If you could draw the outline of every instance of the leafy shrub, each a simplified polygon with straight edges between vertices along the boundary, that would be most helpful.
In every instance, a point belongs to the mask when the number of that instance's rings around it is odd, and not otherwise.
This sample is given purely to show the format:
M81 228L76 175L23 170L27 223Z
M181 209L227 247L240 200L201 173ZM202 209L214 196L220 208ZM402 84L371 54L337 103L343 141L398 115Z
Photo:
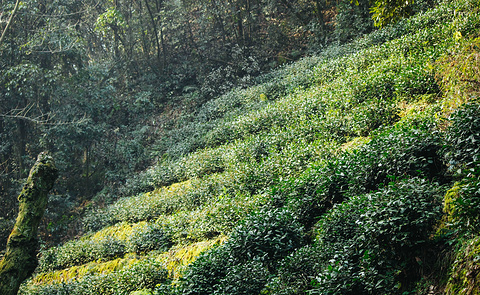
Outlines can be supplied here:
M224 192L227 184L231 182L228 175L222 174L213 174L201 179L195 179L188 181L161 188L149 193L145 193L130 197L123 198L105 208L93 210L87 214L84 220L85 226L87 230L94 231L113 224L124 221L131 222L138 222L144 220L151 220L158 217L163 214L171 214L179 210L192 209L196 208L209 200L215 196Z
M244 294L242 295L260 294L266 283L269 276L269 272L261 262L257 261L248 261L247 263L232 266L228 271L224 278L221 279L217 290L215 290L214 294L231 295Z
M374 190L386 183L393 177L402 177L406 175L417 176L423 176L429 179L435 179L443 181L443 175L445 168L440 158L439 152L441 148L441 141L438 135L434 133L427 127L414 128L410 127L400 126L381 131L369 142L350 154L345 154L340 161L338 169L347 175L348 179L348 193L352 195L364 193Z
M210 239L219 235L229 235L240 220L244 218L249 214L257 209L263 202L264 196L254 196L238 194L235 195L223 194L218 197L218 200L200 207L194 210L182 211L176 213L170 216L160 217L157 222L167 227L172 234L174 241L178 243L201 241L206 239Z
M445 167L441 160L440 150L442 142L438 135L431 132L428 126L417 128L399 125L379 132L369 142L350 152L345 152L336 158L325 162L320 165L311 167L298 177L293 177L280 182L271 192L272 198L271 204L275 207L287 206L292 213L295 219L302 223L305 227L310 228L327 209L353 195L361 194L376 190L397 177L412 176L420 176L445 181L444 176Z
M456 185L453 190L449 191L450 193L445 198L445 202L446 210L449 215L450 227L454 230L461 233L473 234L474 235L480 233L480 181L477 177L469 179L465 178L462 182Z
M289 178L273 188L271 194L272 198L271 205L278 207L286 206L291 211L294 218L307 228L312 227L320 217L324 213L336 203L340 203L344 197L343 195L347 187L347 176L337 169L337 164L335 160L324 163L324 165L312 167L298 177Z
M303 294L307 290L311 289L312 285L315 281L315 277L320 270L319 257L322 257L322 249L318 247L310 245L307 245L296 250L282 260L279 265L277 270L278 272L276 276L270 279L266 288L268 290L267 294L290 295Z
M122 255L128 252L134 252L139 253L154 250L165 250L169 248L171 244L171 238L164 228L156 224L140 223L132 226L126 224L125 227L129 232L128 236L119 232L115 232L111 235L98 233L92 236L70 241L59 247L54 247L42 252L39 262L39 268L43 271L60 269L83 264L91 261L100 260L109 260Z
M447 145L445 149L445 157L449 165L449 170L453 172L456 171L459 175L472 174L472 173L478 175L480 166L480 103L473 101L466 104L456 112L453 115L451 119L452 124L448 129L446 133L446 141Z
M428 240L433 226L441 214L441 209L439 198L441 191L438 186L419 179L412 179L390 185L372 194L356 197L343 204L336 207L319 222L318 248L323 249L326 256L323 261L324 268L317 276L316 294L327 292L334 294L360 294L367 293L400 294L409 288L408 284L418 278L420 265L415 260L424 256L422 249L432 242Z
M135 227L132 232L131 236L127 239L126 244L126 248L128 252L137 252L135 253L145 252L153 250L167 250L171 245L171 240L170 236L162 226L155 224L148 224L143 227Z
M398 110L396 106L390 102L386 101L382 99L374 99L374 100L360 106L353 110L354 129L359 136L369 136L373 132L379 128L389 126L394 124L399 118L398 114Z
M410 284L420 276L422 266L421 262L428 259L425 249L436 242L429 239L435 223L441 215L440 195L443 189L435 183L430 183L421 179L413 178L390 184L376 192L351 198L343 203L335 206L321 218L317 225L318 234L316 243L297 250L285 258L280 264L277 276L268 283L271 294L302 294L306 292L313 294L399 294L412 288Z
M304 243L304 236L301 226L293 220L288 211L279 209L271 210L264 209L247 217L240 225L236 227L225 244L203 254L189 266L182 280L180 288L182 294L237 294L250 294L259 292L264 286L269 273L273 271L277 262Z
M440 93L440 88L431 69L425 68L425 65L419 64L415 64L413 65L406 65L397 75L395 79L395 92L398 96L407 98L412 97L416 95L431 94L436 94ZM434 56L436 52L423 53L426 55L430 54ZM428 64L428 61L424 63ZM434 51L435 49L431 50Z
M179 288L180 294L189 295L202 295L213 294L216 289L217 289L221 279L226 275L228 267L231 265L227 251L224 250L224 246L218 247L203 253L189 266L181 280L181 284Z
M77 279L75 278L62 283L48 285L24 284L18 294L27 295L61 295L65 294L76 295L95 295L102 294L109 295L128 294L138 290L149 289L153 290L158 284L166 283L168 274L167 270L163 268L162 264L154 259L150 258L140 260L129 266L126 266L118 271L107 274L94 274L85 276Z
M301 246L304 242L304 235L302 227L296 222L288 211L282 209L266 210L265 209L251 215L238 225L231 235L226 245L231 256L241 262L252 260L257 260L262 262L269 266L273 266L279 260L295 249Z

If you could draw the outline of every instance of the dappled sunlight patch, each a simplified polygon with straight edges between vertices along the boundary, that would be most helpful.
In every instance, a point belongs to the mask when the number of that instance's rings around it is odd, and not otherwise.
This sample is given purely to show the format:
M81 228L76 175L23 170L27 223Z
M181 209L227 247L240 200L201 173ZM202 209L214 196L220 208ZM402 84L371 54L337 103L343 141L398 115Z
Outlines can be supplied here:
M33 278L32 283L37 285L50 284L56 284L68 281L75 278L79 278L83 277L87 275L100 273L103 274L107 274L122 269L124 266L133 264L135 262L139 259L135 257L129 257L127 258L118 258L110 261L104 262L98 262L94 261L83 265L77 266L73 266L69 268L61 270L50 272L44 272L37 275ZM125 256L131 256L130 254Z
M125 222L109 227L95 234L89 236L85 236L79 240L72 240L61 246L52 248L42 252L39 265L39 269L43 271L53 270L81 265L93 261L101 262L115 259L121 257L126 253L132 252L139 253L146 253L153 250L167 250L171 245L170 233L163 227L155 223L143 221L135 224Z
M258 195L253 196L238 194L234 196L226 194L221 194L216 201L207 203L195 210L184 211L180 211L172 215L162 216L157 220L157 223L168 229L171 233L176 244L182 244L196 242L217 237L217 236L228 235L236 224L240 220L248 214L256 209L266 202L267 197Z
M91 238L93 240L97 240L102 239L106 237L115 237L119 240L124 241L128 239L136 228L141 228L146 226L147 222L142 220L141 222L133 224L125 222L120 223L106 228L94 234Z
M341 151L351 152L352 151L357 149L363 145L369 142L372 139L369 137L356 137L351 140L345 143L340 146Z
M182 274L188 265L194 261L201 253L217 245L223 244L227 240L227 236L220 236L216 238L209 240L199 242L188 245L181 245L174 247L170 250L159 256L157 260L161 261L169 272L169 276L174 279L178 279Z
M447 54L438 60L436 64L438 69L436 77L441 84L446 97L443 104L443 109L446 114L452 113L463 104L473 99L477 99L480 95L480 37L472 40L463 37L461 32L456 31L454 35L457 45Z

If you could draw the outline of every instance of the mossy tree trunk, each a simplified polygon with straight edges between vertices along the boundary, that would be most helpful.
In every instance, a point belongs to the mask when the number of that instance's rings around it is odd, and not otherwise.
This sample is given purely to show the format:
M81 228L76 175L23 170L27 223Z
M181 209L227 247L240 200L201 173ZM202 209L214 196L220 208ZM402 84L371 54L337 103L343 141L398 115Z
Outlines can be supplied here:
M41 153L38 157L36 162L32 168L26 183L18 197L19 201L19 213L14 227L8 239L6 252L4 257L0 264L0 294L5 295L16 295L22 281L32 274L38 263L36 257L38 245L38 241L37 234L40 221L44 214L48 199L48 193L52 188L55 181L58 175L53 159L46 153Z

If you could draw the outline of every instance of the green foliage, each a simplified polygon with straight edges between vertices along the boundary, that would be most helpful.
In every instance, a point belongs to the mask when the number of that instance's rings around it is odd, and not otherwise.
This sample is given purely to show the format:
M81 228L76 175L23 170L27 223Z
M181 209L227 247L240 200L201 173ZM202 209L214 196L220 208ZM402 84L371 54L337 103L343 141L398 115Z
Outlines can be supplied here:
M480 54L480 39L478 38L471 40L467 37L470 35L476 36L473 31L480 26L480 17L469 18L468 22L463 23L453 32L453 36L457 44L450 53L439 59L436 63L438 69L436 75L438 80L441 81L442 90L451 98L447 100L444 107L453 110L458 107L463 103L478 97L479 89L478 81L480 77L478 76L479 68L478 58Z
M349 200L334 207L322 217L317 225L318 230L317 243L312 247L308 246L298 250L282 262L278 277L271 282L272 294L296 294L309 291L313 294L400 294L413 286L409 285L419 276L421 265L415 258L422 260L427 258L423 250L434 242L429 240L434 225L441 214L441 204L439 198L442 192L437 183L431 183L414 178L391 184L375 193L353 197ZM315 284L310 284L314 278Z
M152 258L146 258L124 267L118 271L107 274L96 274L88 275L78 279L74 278L62 283L47 285L23 284L19 294L53 295L57 294L88 295L107 294L111 295L126 294L139 290L148 289L153 290L158 284L168 283L167 279L168 273L163 267L161 263Z
M357 37L370 33L374 28L370 13L370 1L367 0L357 1L359 3L353 3L349 0L342 0L337 6L337 14L335 19L336 23L334 33L335 38L341 43L348 42Z
M176 70L179 80L148 77L120 79L115 73L126 70L115 66L90 69L80 81L89 90L75 92L77 96L57 95L80 102L83 94L95 104L90 108L84 103L90 119L77 126L51 128L62 138L86 143L69 150L63 146L58 152L67 161L72 155L82 166L82 174L90 167L90 180L122 183L126 177L121 170L133 174L120 190L105 190L99 201L120 199L101 208L92 207L84 221L88 236L42 253L42 270L70 267L95 260L110 260L125 255L171 257L176 262L164 261L174 278L180 277L177 288L168 284L128 287L111 287L114 281L130 286L133 282L105 274L92 279L92 292L103 289L121 294L135 291L156 294L398 294L412 292L420 277L429 277L430 263L438 257L431 253L442 248L442 242L432 240L433 227L440 217L442 184L450 182L443 159L452 159L457 151L466 157L454 160L470 170L473 156L462 149L475 150L468 140L475 112L465 113L443 136L442 99L435 62L456 46L455 32L460 28L464 37L478 30L478 20L463 5L445 2L431 10L385 27L348 44L329 46L316 55L282 66L268 74L244 80L241 85L207 102L201 91L217 95L232 86L241 74L235 66L224 65L203 74L203 91L186 85L186 68ZM458 228L477 223L477 183L472 181L471 186L457 192L454 205ZM205 35L214 36L210 22L230 11L224 2L202 1L188 4L207 11L212 18L185 28L185 36L190 36L189 30L205 29ZM45 282L28 284L28 290L50 290L59 293L81 294L84 274L60 287ZM238 54L233 60L253 76L257 60L244 61L254 52L233 46L214 50ZM130 30L137 9L130 16L120 0L118 7L127 23L111 41L129 45L127 38L139 36ZM221 236L230 236L225 243L200 255L192 264L186 266L200 251L192 243ZM164 30L160 35L168 43L182 36L166 34L174 23L160 23L160 19L169 19L167 9L161 11L152 22ZM91 158L90 165L81 161L90 147L104 153ZM158 163L137 176L134 172L147 167L150 157L155 157ZM211 44L198 44L195 54L212 49ZM140 86L144 78L159 84L151 87ZM363 18L366 6L362 11L351 11L357 20ZM180 258L182 246L195 248ZM349 23L340 38L350 39ZM150 109L160 106L166 111L161 116ZM180 93L184 95L177 102L165 101ZM127 47L119 48L119 56L131 49ZM457 136L465 143L455 146ZM135 76L134 66L125 66ZM134 228L131 222L147 226ZM96 129L97 121L107 124ZM167 47L161 54L178 47ZM122 125L130 120L136 125ZM210 42L221 44L220 38ZM222 7L211 7L215 2Z
M401 19L410 15L413 13L411 4L415 1L401 0L374 0L373 8L372 6L371 11L373 13L372 17L376 27L382 27L391 23L394 23Z
M169 248L171 244L169 235L164 228L156 224L148 224L143 227L135 227L131 235L128 239L126 245L126 250L129 252L134 252L138 253L145 252L153 250L165 250Z
M337 169L336 161L329 161L323 166L313 167L309 169L297 178L292 178L282 182L271 191L272 199L271 204L276 207L285 206L291 211L295 219L302 223L305 227L309 228L315 224L319 217L335 204L343 200L345 191L347 186L347 178L345 174Z
M188 269L181 281L180 289L182 294L253 294L258 293L262 290L270 272L274 271L277 262L304 243L304 236L301 226L295 222L287 210L262 210L249 216L238 226L234 229L228 241L223 245L201 255Z
M312 167L301 175L279 183L272 191L272 206L288 206L295 218L309 229L327 209L351 196L366 193L377 190L387 184L393 179L409 176L419 176L434 180L445 181L444 174L446 168L442 162L440 151L442 144L438 134L433 133L429 127L420 125L419 128L405 127L395 127L378 132L369 142L350 152L345 152L336 159L328 161L321 165Z
M305 293L306 290L310 290L315 282L315 277L319 272L321 268L319 261L323 254L323 250L315 245L307 245L296 250L283 259L279 264L276 276L272 276L266 286L267 294L290 295Z
M214 294L221 294L230 295L241 294L245 295L254 294L260 294L266 283L269 276L269 272L261 262L255 261L249 261L244 264L234 265L230 268L224 278L221 279L219 283L218 289L215 290Z
M125 27L126 26L124 18L118 10L113 7L109 7L111 8L107 8L106 12L100 15L99 16L95 25L95 30L100 31L105 31L108 29L112 29L116 30L121 27Z
M199 241L212 238L221 235L228 235L237 226L238 222L262 205L264 197L260 196L240 195L235 195L221 194L216 201L204 205L196 209L190 210L180 211L167 217L160 217L157 222L167 227L172 233L172 238L175 242L179 243Z
M303 228L297 223L295 223L290 213L285 210L263 210L251 215L247 219L234 229L226 245L231 255L240 262L251 260L256 260L261 262L270 267L274 266L275 262L287 255L289 253L303 244Z
M467 175L471 176L472 174L477 175L480 163L480 103L473 101L464 105L456 112L451 117L451 124L446 133L446 141L447 145L445 149L445 157L449 166L449 170L459 176Z
M445 294L451 295L456 294L463 293L467 290L473 294L480 292L477 282L478 278L478 273L475 269L477 264L480 248L480 240L478 236L474 238L466 240L462 246L456 252L455 259L451 268L451 274L446 285Z
M129 237L123 237L116 235L103 235L88 237L83 237L82 239L70 241L59 247L53 247L43 252L39 262L39 268L43 271L48 271L65 268L86 263L91 261L102 260L109 260L121 256L126 253L133 252L139 253L146 252L153 250L167 250L171 245L170 236L162 226L155 224L147 223L143 223L132 227Z
M477 235L480 231L480 224L479 226L480 216L479 212L480 208L480 182L477 176L470 179L464 178L461 184L458 184L458 189L452 192L452 194L445 202L449 209L448 211L449 215L449 222L448 226L453 230L457 232L468 236L473 235Z
M424 127L418 126L421 128L409 128L403 127L387 129L376 136L369 142L356 151L345 156L340 164L341 169L349 176L349 194L359 194L368 192L376 189L389 182L390 179L407 175L416 176L422 176L428 179L434 179L443 181L443 172L446 170L440 158L441 141L437 134L433 133L428 126Z

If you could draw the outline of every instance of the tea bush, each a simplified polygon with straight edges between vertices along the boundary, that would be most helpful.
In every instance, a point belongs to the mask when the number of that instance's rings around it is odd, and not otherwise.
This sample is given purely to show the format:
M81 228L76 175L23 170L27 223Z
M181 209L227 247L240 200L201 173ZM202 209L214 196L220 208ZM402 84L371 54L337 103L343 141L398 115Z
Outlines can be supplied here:
M43 271L48 271L57 269L61 269L97 260L109 260L121 256L126 253L131 252L141 253L153 250L165 250L169 248L171 244L171 238L169 233L167 233L165 228L157 224L147 223L143 222L132 226L125 224L116 227L120 230L111 233L106 229L106 234L98 233L92 236L86 236L78 240L70 241L59 247L54 247L42 252L39 262L39 269ZM122 230L128 233L121 233Z
M195 208L211 197L224 191L222 184L229 177L224 177L214 174L203 179L195 179L159 189L149 193L145 193L130 197L123 198L105 208L94 210L88 213L84 219L85 227L91 231L99 230L103 227L115 224L122 221L135 222L146 220L151 220L158 217L163 214L171 214L180 209L191 209Z
M290 213L287 210L278 209L274 210L262 210L249 216L235 228L226 244L229 251L230 255L240 262L251 260L257 260L262 262L268 266L273 267L278 260L282 258L295 249L301 246L304 242L304 236L303 229L300 224L296 223Z
M442 146L442 142L438 135L430 130L428 126L417 128L408 128L400 126L381 131L369 142L350 154L346 154L340 161L340 169L349 177L348 184L348 193L352 195L364 193L374 190L389 182L391 178L407 176L420 176L435 180L444 181L443 175L445 171L445 167L441 159L440 150Z
M157 224L150 223L142 227L136 227L132 230L132 234L128 238L126 242L126 251L139 253L146 252L153 250L167 250L171 245L171 235L169 232L167 233L165 228Z
M451 119L452 125L447 129L446 136L445 158L449 165L449 171L456 173L460 176L463 175L474 174L478 175L480 166L480 105L477 101L473 101L466 104L453 114Z
M332 254L337 253L337 258L331 257L324 269L317 277L318 284L316 288L321 293L325 290L332 290L334 294L357 294L364 293L401 294L418 275L418 265L415 261L415 257L422 257L422 248L429 244L428 238L432 231L432 227L441 214L438 185L416 179L412 179L395 185L391 185L373 194L362 197L355 197L350 201L341 205L320 221L318 241L321 248L332 247ZM355 244L355 249L345 246Z
M424 126L420 125L416 128L399 125L397 127L387 128L379 132L368 142L353 151L344 153L331 160L325 161L320 165L311 167L302 174L282 181L271 191L273 207L286 206L292 211L293 217L309 229L327 209L351 196L375 191L396 178L407 176L421 176L432 180L445 181L444 173L446 168L442 161L441 156L442 141L438 134L432 133L429 125Z
M294 221L287 210L278 209L276 210L261 210L249 216L234 229L230 237L225 244L203 254L189 267L181 281L179 289L182 294L233 294L241 292L237 294L248 294L257 293L264 287L270 272L274 271L276 263L291 252L300 247L304 244L304 234L300 225Z
M157 285L167 283L168 272L163 267L161 263L152 258L147 258L136 262L131 265L125 267L118 271L107 274L95 274L89 275L79 278L74 278L62 283L41 285L31 284L23 284L18 294L27 295L59 295L63 294L76 295L93 295L104 294L108 295L129 294L134 291L146 289L153 290Z
M321 216L324 213L336 203L340 203L344 199L344 195L347 185L347 176L337 169L337 164L335 160L324 163L324 165L312 167L298 177L288 179L280 183L272 190L271 194L272 198L271 203L274 207L279 207L286 206L291 212L295 219L307 228L311 228Z
M304 294L306 290L310 290L315 282L315 277L321 268L319 261L322 256L323 250L318 247L310 245L307 245L296 250L283 259L279 264L277 276L272 276L267 284L265 289L267 294L289 295Z
M225 151L222 156L226 167L224 172L205 175L201 178L194 178L182 183L158 189L152 193L146 193L131 197L123 198L103 209L90 212L84 220L87 229L93 231L122 221L135 222L155 219L162 215L169 215L175 212L187 210L194 210L200 206L207 205L223 193L256 195L261 194L271 185L275 184L280 178L298 175L311 163L323 157L327 157L335 145L327 142L324 147L319 147L323 142L310 143L303 140L293 140L297 135L294 131L289 129L262 136L253 136L230 147L228 151L223 146L217 149ZM320 154L321 149L324 153Z
M172 238L176 243L181 244L187 242L195 242L213 238L222 235L229 235L239 221L262 205L264 197L262 196L238 195L221 194L217 200L193 210L179 211L172 215L160 217L157 222L168 228L172 234Z
M198 258L188 267L183 277L181 278L177 293L186 295L203 294L214 294L215 290L219 287L220 281L226 274L230 263L228 254L221 246L200 254Z
M270 273L262 263L258 261L249 261L244 264L231 266L224 278L221 279L219 283L218 289L215 290L214 294L234 295L239 294L247 295L256 294L260 294L268 280Z
M413 178L390 184L374 193L353 197L344 203L335 206L321 218L317 225L318 231L317 242L311 247L306 247L298 250L283 260L277 278L270 282L271 294L298 294L308 291L313 294L399 294L412 288L408 283L419 277L421 264L417 259L426 260L424 249L436 241L429 240L435 223L442 214L440 198L443 189L435 183L430 183L424 180ZM317 282L311 285L312 278Z

